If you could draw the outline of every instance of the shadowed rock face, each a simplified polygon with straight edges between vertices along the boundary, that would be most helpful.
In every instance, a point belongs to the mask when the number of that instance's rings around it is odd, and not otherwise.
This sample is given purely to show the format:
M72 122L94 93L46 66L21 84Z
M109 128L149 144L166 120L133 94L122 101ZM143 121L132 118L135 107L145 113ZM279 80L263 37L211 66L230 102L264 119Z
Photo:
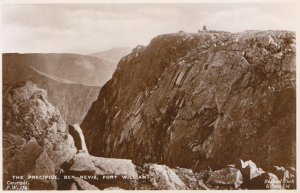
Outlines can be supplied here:
M115 157L128 158L139 164L147 162L165 163L171 167L175 166L198 169L211 165L215 168L220 168L233 162L238 158L247 160L251 159L267 171L272 165L295 166L295 125L296 113L295 66L295 34L287 31L246 31L241 33L216 32L212 33L186 34L185 33L162 35L154 38L147 47L138 46L132 53L121 60L111 80L102 87L98 99L93 104L81 125L84 133L89 151L92 155L108 157Z

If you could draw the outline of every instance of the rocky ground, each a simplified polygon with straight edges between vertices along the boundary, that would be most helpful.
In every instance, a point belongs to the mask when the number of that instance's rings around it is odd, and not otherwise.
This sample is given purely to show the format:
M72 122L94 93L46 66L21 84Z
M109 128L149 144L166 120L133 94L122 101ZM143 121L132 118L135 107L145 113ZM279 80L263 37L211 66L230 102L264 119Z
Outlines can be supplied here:
M86 151L81 151L85 145L79 146L77 142L85 143L83 136L75 137L74 131L70 132L60 115L59 111L48 102L46 91L37 87L30 82L23 82L17 85L13 85L4 89L4 129L3 133L4 171L4 189L11 190L29 189L32 190L99 190L137 189L142 190L148 189L159 190L169 190L173 189L186 190L231 189L290 189L295 188L295 184L296 176L294 168L273 167L273 173L263 171L263 169L257 167L255 163L251 161L244 161L240 160L234 165L230 165L220 170L212 171L211 167L196 173L190 169L180 168L171 168L165 165L150 163L146 163L141 166L134 165L131 160L123 159L96 157L91 155ZM48 179L31 179L35 176L42 177L48 177ZM25 182L20 186L13 183ZM77 125L75 125L77 131L81 128Z

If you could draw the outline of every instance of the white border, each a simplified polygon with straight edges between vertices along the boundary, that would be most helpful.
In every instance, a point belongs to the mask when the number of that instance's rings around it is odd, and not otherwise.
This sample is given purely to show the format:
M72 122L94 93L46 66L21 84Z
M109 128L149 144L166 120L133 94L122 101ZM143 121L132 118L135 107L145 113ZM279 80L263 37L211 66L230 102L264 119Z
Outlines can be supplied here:
M3 54L2 45L3 40L2 29L2 5L5 4L104 4L108 3L119 4L127 3L134 4L146 4L150 3L153 4L176 3L240 3L274 3L279 2L292 3L296 3L297 9L297 21L299 21L296 25L297 25L296 36L297 47L296 56L296 91L297 95L296 99L297 115L299 111L300 107L299 100L300 100L299 91L300 84L299 75L300 71L299 66L299 54L300 46L299 37L300 28L300 0L0 0L0 16L1 14L0 27L1 32L0 41L0 45L1 53L0 57L1 63L0 70L1 78L2 76L2 52ZM299 152L299 116L297 116L296 131L297 135L296 147L297 153L296 151L297 174L299 174L300 159ZM254 192L267 192L264 190L256 190L252 191L248 190L240 190L235 191L231 190L209 190L209 192L243 192L247 191ZM1 180L0 185L0 192L2 192L2 171L3 167L2 156L2 143L0 143L0 147L1 153L0 160L1 164L0 171ZM1 129L0 133L0 137L2 140L2 93L0 96L0 104L1 108L0 115L1 119L0 120ZM276 190L266 190L271 193L276 192L297 192L297 190L284 190L280 191ZM114 190L105 191L101 190L87 192L118 192L120 191ZM149 190L136 190L133 192L141 192L143 193L154 192ZM297 183L298 191L300 188L300 183L299 176L297 176ZM198 192L198 190L187 190L185 191L179 191L182 192ZM166 192L170 193L172 191L159 190L159 192ZM50 192L48 191L26 191L29 192ZM0 82L0 87L2 91L2 89L2 77ZM11 192L20 192L18 191L8 191ZM131 192L129 189L127 192Z

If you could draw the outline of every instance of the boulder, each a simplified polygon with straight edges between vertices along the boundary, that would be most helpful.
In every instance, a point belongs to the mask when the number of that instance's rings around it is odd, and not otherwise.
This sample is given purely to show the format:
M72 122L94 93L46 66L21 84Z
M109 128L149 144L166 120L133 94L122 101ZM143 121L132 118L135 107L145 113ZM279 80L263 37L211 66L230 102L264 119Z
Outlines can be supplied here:
M74 180L75 183L78 190L100 190L95 186L90 184L86 181L80 178L76 177Z
M296 189L297 182L296 177L296 169L293 167L288 167L287 170L289 171L290 177L286 183L285 186L286 189ZM286 184L291 184L287 187L286 188Z
M295 189L296 181L295 175L294 175L287 169L283 167L278 166L274 166L271 168L271 172L276 175L281 182L282 186L286 189Z
M277 176L279 180L285 181L284 180L289 178L290 175L288 170L287 170L283 167L278 166L274 166L271 168L271 172Z
M177 189L182 190L187 189L186 185L184 183L172 169L164 165L150 164L149 166L149 170L150 180L155 189L162 190L173 190Z
M296 176L296 169L293 167L288 167L287 169L292 175Z
M15 156L11 159L10 164L10 171L12 175L24 175L26 171L27 172L34 168L37 158L40 156L43 150L42 148L37 142L36 138L33 137L20 149L15 152Z
M178 167L172 170L175 171L175 172L184 183L186 185L187 189L194 190L199 190L208 189L208 188L203 182L204 174L202 173L194 173L191 169L181 168Z
M253 178L248 182L245 184L245 188L250 189L261 190L263 189L278 190L284 189L281 184L281 182L277 177L277 176L271 173L264 173L260 175Z
M53 151L50 150L49 152L49 156L50 158L53 162L56 169L57 171L61 167L63 163L68 162L76 155L77 150L74 146L72 139L69 138L72 138L69 134L68 137L64 143L57 144L58 147L59 145L59 150Z
M94 166L94 163L91 157L83 153L80 153L73 157L73 158L70 162L71 168L70 166L69 173L72 175L96 175L96 173L98 170L98 168Z
M131 160L124 159L106 158L91 156L87 154L83 153L80 153L73 157L73 158L70 163L71 164L70 171L73 175L79 174L84 175L82 174L89 175L109 175L126 176L131 177L136 179L138 176L135 166L132 162Z
M138 178L138 174L134 165L131 160L122 159L106 158L96 157L89 155L85 153L78 153L68 164L69 166L66 172L69 175L74 175L78 177L81 176L93 176L98 178L98 180L92 179L85 179L87 182L96 186L100 189L102 189L114 186L118 186L125 189L135 189L136 185L136 181Z
M223 168L225 169L218 170L213 172L212 174L206 182L207 184L216 185L234 186L235 188L239 188L240 186L243 182L243 178L242 174L239 169L233 168Z
M71 184L68 190L78 190L75 182L71 183Z
M198 181L199 186L205 190L210 190L205 184L204 182L200 180L201 181Z
M3 151L4 149L3 164L3 185L5 189L10 189L11 187L12 186L7 186L7 181L11 181L13 175L18 176L23 176L34 168L36 159L39 157L43 150L41 146L37 143L37 141L34 137L27 141L27 143L25 139L25 144L19 150L15 145L11 144L13 143L7 144L5 140L4 143ZM10 153L5 153L7 152L12 152Z
M117 175L128 176L133 178L137 178L138 176L136 169L136 167L132 162L131 160L125 159L107 158L97 157L91 156L91 160L92 159L95 166L96 167L99 169L97 172L98 175L108 175L112 174Z
M254 162L250 160L244 162L243 160L240 160L240 162L237 167L241 171L243 178L244 182L246 183L257 176L261 175L261 174L265 172L260 168L258 168Z
M86 145L85 139L82 131L79 125L80 124L75 124L73 125L69 125L69 132L72 137L73 137L75 145L77 149L77 151L88 153L88 151Z
M57 183L55 177L55 169L54 165L52 161L49 157L45 149L37 159L36 159L34 168L27 174L30 176L40 176L44 177L47 176L51 178L47 179L35 179L29 180L30 184L30 190L56 190L57 188Z

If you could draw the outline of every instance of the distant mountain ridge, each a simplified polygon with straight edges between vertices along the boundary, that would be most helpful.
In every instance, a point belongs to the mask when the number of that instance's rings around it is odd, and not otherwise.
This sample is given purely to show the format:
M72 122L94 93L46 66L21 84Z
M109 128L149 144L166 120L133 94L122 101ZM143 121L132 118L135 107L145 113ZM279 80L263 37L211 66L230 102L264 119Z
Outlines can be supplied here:
M62 53L28 53L24 54L14 53L6 53L4 55L6 64L8 62L12 64L24 65L27 66L29 65L40 71L56 77L72 81L81 84L89 86L101 86L110 79L115 69L114 64L108 61L104 60L91 56L78 54Z
M61 56L59 62L60 60L61 65L57 62L52 64L53 59L49 56L54 56L55 58L59 58L58 54L43 55L37 54L26 54L25 56L22 54L3 54L3 83L4 87L18 83L22 81L30 81L34 83L38 86L46 90L47 90L49 99L60 111L63 118L68 124L80 123L86 114L92 103L96 99L100 89L100 86L88 86L84 85L86 79L72 78L71 73L80 75L82 68L74 68L74 64L62 60L62 58L68 59L69 57L74 55ZM82 76L84 77L88 71L82 70ZM55 68L63 70L62 72L56 71ZM97 74L94 72L93 76L97 78ZM79 57L75 61L80 62ZM83 55L83 59L88 58ZM66 66L62 65L68 63ZM64 70L67 73L63 73ZM98 59L95 59L96 62Z
M36 72L55 81L66 84L79 84L79 83L64 79L56 77L52 75L47 74L35 68L30 66L29 68L30 68Z
M132 49L128 47L120 47L116 48L113 48L105 51L99 52L94 53L90 55L92 56L109 61L113 63L117 64L122 57L128 55L131 51Z

